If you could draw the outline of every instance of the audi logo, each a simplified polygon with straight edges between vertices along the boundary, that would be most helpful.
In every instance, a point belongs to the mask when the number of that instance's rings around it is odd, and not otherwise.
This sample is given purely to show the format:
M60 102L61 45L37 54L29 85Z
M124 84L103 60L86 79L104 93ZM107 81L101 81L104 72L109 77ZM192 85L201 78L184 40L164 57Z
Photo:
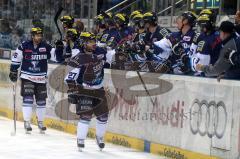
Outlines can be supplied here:
M207 134L209 138L211 138L215 135L218 139L222 138L225 132L227 123L227 115L226 108L224 102L221 101L217 103L214 101L207 102L206 100L199 101L198 99L195 99L192 104L191 108L190 109L190 127L191 131L194 135L197 134L204 136Z

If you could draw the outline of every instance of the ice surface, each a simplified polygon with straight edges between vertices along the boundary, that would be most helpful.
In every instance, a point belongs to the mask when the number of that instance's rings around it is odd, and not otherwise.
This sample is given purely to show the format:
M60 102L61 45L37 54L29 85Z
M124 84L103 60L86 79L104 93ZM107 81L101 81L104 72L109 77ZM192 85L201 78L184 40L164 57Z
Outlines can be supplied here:
M85 148L82 153L78 151L76 141L76 136L55 130L51 129L47 129L46 134L40 134L38 128L33 125L33 130L30 135L25 133L22 122L17 122L17 131L16 136L11 136L11 132L13 129L13 121L6 118L0 117L0 159L162 159L163 157L158 156L123 147L114 145L106 142L106 148L101 152L98 148L94 139L87 139L85 144Z

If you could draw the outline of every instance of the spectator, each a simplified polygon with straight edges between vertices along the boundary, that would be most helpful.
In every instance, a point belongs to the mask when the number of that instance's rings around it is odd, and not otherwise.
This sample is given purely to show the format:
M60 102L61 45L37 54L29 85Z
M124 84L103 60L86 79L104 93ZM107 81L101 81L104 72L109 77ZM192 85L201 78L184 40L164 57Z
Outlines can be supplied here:
M233 65L232 65L231 61L225 58L225 56L231 54L232 52L236 52L240 51L240 38L235 34L234 29L234 25L233 23L228 21L223 21L219 29L220 31L220 36L223 45L220 51L220 54L218 59L214 65L207 65L197 64L196 69L204 72L206 76L218 76L218 77L224 74L224 77L230 79L240 79L240 70L239 66L238 68Z
M8 20L4 19L1 19L0 22L0 47L5 48L11 49L11 30Z

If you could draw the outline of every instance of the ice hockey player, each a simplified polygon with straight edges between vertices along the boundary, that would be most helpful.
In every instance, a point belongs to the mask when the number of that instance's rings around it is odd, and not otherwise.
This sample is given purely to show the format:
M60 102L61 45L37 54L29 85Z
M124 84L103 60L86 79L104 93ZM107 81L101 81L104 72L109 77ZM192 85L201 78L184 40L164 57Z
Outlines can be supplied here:
M80 43L82 43L80 39L79 38L79 34L77 30L73 28L69 28L71 29L67 29L66 34L65 43L66 41L65 52L64 50L65 54L64 56L65 60L67 58L75 57L73 56L77 55L80 51L81 53L80 48L82 44Z
M139 13L140 14L136 14L133 18L132 16L132 23L135 29L135 33L133 37L133 41L131 45L132 46L131 48L132 50L129 54L128 52L129 58L128 62L132 63L132 67L131 68L132 70L148 72L152 72L155 71L151 69L151 57L146 55L145 49L145 45L144 40L146 33L144 26L143 14Z
M156 14L157 13L151 12L146 12L143 16L146 31L147 31L144 42L145 42L145 51L152 53L153 53L153 43L157 41L159 41L169 34L171 32L168 29L158 26L158 18Z
M102 15L101 14L99 15L98 16L94 18L95 29L95 33L97 36L97 46L105 48L107 47L107 40L109 35L108 31L109 33L108 26L106 20L106 18Z
M119 31L116 26L115 22L114 21L113 15L110 13L108 13L104 15L104 18L106 22L106 24L108 28L108 33L107 33L103 36L107 36L106 45L107 53L106 58L106 62L105 67L109 68L114 60L115 55L116 51L116 47L118 46L120 41L121 41L121 37Z
M62 24L64 31L66 31L71 28L73 28L74 20L74 18L73 17L69 15L64 15L66 16L62 16L60 19L60 20L62 23Z
M221 47L221 41L218 30L217 32L215 26L215 16L212 14L204 14L200 15L197 21L198 21L198 25L199 25L201 29L201 33L198 38L197 45L196 53L192 55L191 62L192 68L195 72L196 71L196 64L208 65L210 64L214 65L214 64L218 58ZM195 75L203 75L200 70L197 74L195 73Z
M56 40L55 42L55 46L57 50L63 50L63 53L61 57L59 54L58 58L60 58L56 61L59 63L61 63L65 62L65 59L69 58L71 55L71 50L69 50L69 45L73 46L73 44L74 42L69 41L71 40L66 39L67 35L66 35L68 30L71 29L73 29L74 19L73 17L69 15L65 15L60 18L61 23L62 21L62 26L64 31L64 35L63 33L64 39L62 40ZM78 34L79 36L79 33Z
M113 16L113 19L117 28L121 39L115 47L115 49L116 53L113 55L113 59L114 59L113 63L118 65L120 61L117 59L127 59L128 55L127 55L129 51L132 40L133 40L134 30L131 26L128 26L129 21L128 17L124 14L120 13L118 13Z
M191 56L196 54L197 47L197 43L201 40L199 39L203 36L200 36L201 33L198 32L193 39L193 41L190 47L190 49L188 55L189 55ZM200 13L198 17L199 17L206 14L212 17L214 22L216 21L214 13L209 9L203 9ZM199 26L198 24L197 26Z
M130 24L128 24L134 28L135 31L135 26L136 26L133 20L133 17L139 14L143 14L142 11L138 10L133 11L130 15L130 19L129 17Z
M136 42L144 42L145 34L146 36L146 31L144 27L144 25L143 14L140 13L136 15L132 18L132 22L135 29L135 34L133 40L134 44Z
M22 107L24 123L24 127L26 131L26 133L30 133L32 130L30 122L32 114L32 109L35 97L37 106L36 108L36 112L38 124L38 127L42 133L46 130L46 128L43 123L44 122L46 107L47 90L46 86L47 78L47 71L48 65L47 67L48 58L55 62L57 53L55 55L55 50L50 45L43 41L42 42L43 33L41 28L31 28L31 35L32 39L24 42L19 45L12 57L12 62L10 68L10 72L9 77L12 82L16 82L18 78L18 70L20 67L21 91L21 95L23 98L23 103Z
M188 52L190 51L190 47L196 34L196 31L192 29L195 26L197 17L193 12L187 11L183 13L177 18L176 24L177 22L177 27L179 31L171 33L161 40L157 42L154 43L154 53L160 58L166 59L170 60L172 66L170 66L173 71L174 74L187 74L191 69L190 64L190 60L188 56Z
M121 38L120 44L118 45L120 45L127 42L131 41L133 37L134 31L134 29L130 26L128 26L129 21L128 17L124 14L120 13L117 13L117 14L113 16L113 17L115 24L119 31Z
M94 114L97 120L96 127L96 137L97 143L101 151L104 147L104 136L106 129L108 118L108 110L107 101L104 90L103 86L104 68L103 70L105 59L106 51L100 47L96 47L96 38L94 34L87 32L82 32L79 38L83 39L83 53L79 54L75 57L71 58L68 64L72 69L65 78L65 82L67 83L69 88L68 93L68 98L69 102L76 105L76 112L80 117L77 128L77 145L80 151L85 147L84 142L87 136L89 124Z

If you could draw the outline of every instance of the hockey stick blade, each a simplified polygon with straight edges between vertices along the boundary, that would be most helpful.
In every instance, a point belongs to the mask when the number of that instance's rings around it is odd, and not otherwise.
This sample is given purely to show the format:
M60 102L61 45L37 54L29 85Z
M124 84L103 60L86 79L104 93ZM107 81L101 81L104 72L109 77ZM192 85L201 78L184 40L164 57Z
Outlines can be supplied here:
M12 87L13 85L13 117L14 125L12 133L11 131L11 136L15 136L16 134L16 83L13 83Z

